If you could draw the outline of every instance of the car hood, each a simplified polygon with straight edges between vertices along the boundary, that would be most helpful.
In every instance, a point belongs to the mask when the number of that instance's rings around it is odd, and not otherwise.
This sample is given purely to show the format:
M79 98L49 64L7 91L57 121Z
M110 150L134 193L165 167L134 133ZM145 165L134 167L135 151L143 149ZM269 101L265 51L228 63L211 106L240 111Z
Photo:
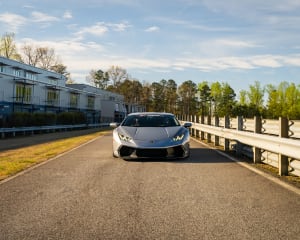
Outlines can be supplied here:
M178 126L174 127L120 127L119 131L135 140L144 141L151 139L152 140L161 140L169 138L174 136L184 127Z

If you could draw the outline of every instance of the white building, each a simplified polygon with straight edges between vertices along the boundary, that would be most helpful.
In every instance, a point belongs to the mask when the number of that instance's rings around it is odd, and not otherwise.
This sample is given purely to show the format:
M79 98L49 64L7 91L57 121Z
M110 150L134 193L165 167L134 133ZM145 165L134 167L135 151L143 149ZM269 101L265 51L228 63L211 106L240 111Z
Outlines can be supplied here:
M106 91L84 84L66 84L66 79L64 75L42 69L6 58L0 56L0 127L7 117L13 113L18 112L31 112L29 113L41 112L54 113L79 111L84 113L88 123L95 123L113 121L119 121L127 114L123 96L121 95Z

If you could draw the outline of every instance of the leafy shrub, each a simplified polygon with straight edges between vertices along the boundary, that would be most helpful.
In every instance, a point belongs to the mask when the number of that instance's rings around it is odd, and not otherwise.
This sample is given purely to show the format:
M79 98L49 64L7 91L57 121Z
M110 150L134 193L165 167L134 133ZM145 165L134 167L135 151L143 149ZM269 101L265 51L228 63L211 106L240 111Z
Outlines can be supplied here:
M86 118L83 112L64 112L60 113L57 115L53 113L48 113L38 112L34 113L24 112L15 112L8 117L7 122L7 127L20 127L35 126L56 125L54 124L60 125L58 124L68 125L81 124L86 123Z
M82 124L86 122L86 120L85 115L81 112L62 112L57 115L57 124L62 124L66 125L71 124Z

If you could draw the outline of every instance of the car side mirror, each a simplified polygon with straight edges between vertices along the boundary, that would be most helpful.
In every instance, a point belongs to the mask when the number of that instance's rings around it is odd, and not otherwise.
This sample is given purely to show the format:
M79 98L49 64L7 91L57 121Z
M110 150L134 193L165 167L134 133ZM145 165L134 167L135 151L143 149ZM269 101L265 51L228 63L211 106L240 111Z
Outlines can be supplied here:
M185 122L183 126L186 128L190 128L192 125L192 123L190 122Z
M109 126L113 128L117 128L120 124L121 123L114 122L112 124L111 122Z

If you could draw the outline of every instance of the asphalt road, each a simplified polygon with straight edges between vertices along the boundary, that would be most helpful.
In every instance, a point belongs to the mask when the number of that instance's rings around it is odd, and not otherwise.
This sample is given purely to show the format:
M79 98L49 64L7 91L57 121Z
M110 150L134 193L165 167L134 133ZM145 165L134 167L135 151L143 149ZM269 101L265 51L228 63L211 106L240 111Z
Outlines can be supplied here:
M31 239L153 239L227 239L300 239L300 196L294 193L207 148L194 141L191 142L191 156L188 160L172 161L140 161L128 162L111 157L111 136L107 135L23 174L7 182L0 184L0 240Z

